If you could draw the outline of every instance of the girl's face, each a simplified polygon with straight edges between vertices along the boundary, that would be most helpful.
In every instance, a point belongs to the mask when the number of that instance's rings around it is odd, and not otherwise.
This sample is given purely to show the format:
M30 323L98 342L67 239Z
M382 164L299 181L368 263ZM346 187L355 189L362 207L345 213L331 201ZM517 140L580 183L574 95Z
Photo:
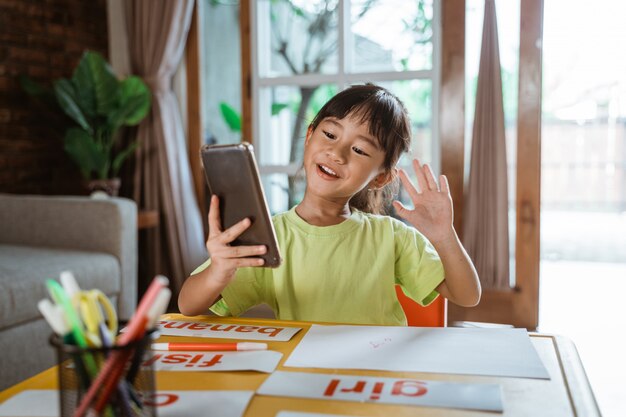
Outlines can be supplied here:
M384 150L379 147L378 140L369 134L369 126L349 115L343 119L339 119L331 117L323 119L314 131L309 131L306 138L304 156L304 165L307 181L307 193L311 192L322 197L334 199L348 199L365 187L369 185L375 188L381 187L388 176L382 167L385 156Z

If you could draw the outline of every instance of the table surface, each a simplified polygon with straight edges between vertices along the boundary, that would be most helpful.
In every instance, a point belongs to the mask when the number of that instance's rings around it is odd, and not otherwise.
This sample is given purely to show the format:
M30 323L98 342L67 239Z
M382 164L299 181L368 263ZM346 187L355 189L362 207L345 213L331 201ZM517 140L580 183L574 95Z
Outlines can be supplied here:
M289 368L282 366L286 359L303 337L312 323L306 322L254 319L205 317L208 322L304 328L288 342L268 342L269 349L282 352L283 356L276 370L297 371L421 379L435 381L478 383L493 383L501 385L504 410L503 416L600 416L599 410L575 347L568 339L559 336L531 333L530 338L550 375L550 380L522 378L477 376L411 372L388 372L364 370ZM359 416L451 416L493 416L499 413L429 407L380 404L263 396L254 395L245 414L246 417L273 417L281 410ZM157 372L157 390L196 390L200 388L224 390L257 390L270 374L247 371L231 372ZM22 382L0 393L0 403L23 390L32 389L55 389L57 385L56 366ZM181 337L161 336L159 342L180 341ZM185 316L169 314L163 319L185 320ZM189 341L207 341L200 338L188 338Z

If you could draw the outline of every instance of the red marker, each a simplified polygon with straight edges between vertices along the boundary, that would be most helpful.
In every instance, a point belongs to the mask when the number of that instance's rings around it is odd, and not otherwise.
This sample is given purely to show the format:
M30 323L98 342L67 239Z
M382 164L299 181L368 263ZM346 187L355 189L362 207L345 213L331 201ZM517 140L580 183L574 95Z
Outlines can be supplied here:
M263 350L267 350L267 344L265 343L241 342L243 343L152 343L152 350L165 351L244 351Z

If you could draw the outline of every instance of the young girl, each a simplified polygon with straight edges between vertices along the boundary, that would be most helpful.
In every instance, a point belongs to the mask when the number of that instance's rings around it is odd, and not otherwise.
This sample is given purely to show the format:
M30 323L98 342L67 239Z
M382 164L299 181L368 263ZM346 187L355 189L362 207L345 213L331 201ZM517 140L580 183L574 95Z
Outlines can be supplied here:
M284 262L278 269L263 268L263 259L252 257L266 252L265 246L228 246L251 224L248 218L226 230L221 230L217 196L212 196L208 218L210 231L206 245L211 258L186 280L179 295L179 309L185 315L205 314L208 309L221 316L237 316L256 305L267 302L279 319L383 325L406 325L406 318L396 296L394 284L401 285L405 293L422 305L427 305L440 294L456 304L463 306L475 306L480 298L481 290L477 274L454 230L452 204L446 177L442 175L437 183L430 167L413 160L419 188L413 185L404 171L399 171L400 180L410 195L414 208L407 208L398 201L392 201L397 214L412 226L380 213L390 193L388 189L398 174L395 166L402 153L409 150L411 133L407 112L400 100L385 89L371 84L352 86L339 93L325 104L308 128L305 142L304 165L307 186L302 202L287 212L274 216L273 221Z

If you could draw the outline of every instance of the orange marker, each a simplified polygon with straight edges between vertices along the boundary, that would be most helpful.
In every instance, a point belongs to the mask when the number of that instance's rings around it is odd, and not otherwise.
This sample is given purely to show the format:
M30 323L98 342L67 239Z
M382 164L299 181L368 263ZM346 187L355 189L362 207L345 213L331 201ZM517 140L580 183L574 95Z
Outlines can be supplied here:
M267 350L267 344L265 343L241 342L243 343L155 343L151 344L152 350L165 351L244 351Z

